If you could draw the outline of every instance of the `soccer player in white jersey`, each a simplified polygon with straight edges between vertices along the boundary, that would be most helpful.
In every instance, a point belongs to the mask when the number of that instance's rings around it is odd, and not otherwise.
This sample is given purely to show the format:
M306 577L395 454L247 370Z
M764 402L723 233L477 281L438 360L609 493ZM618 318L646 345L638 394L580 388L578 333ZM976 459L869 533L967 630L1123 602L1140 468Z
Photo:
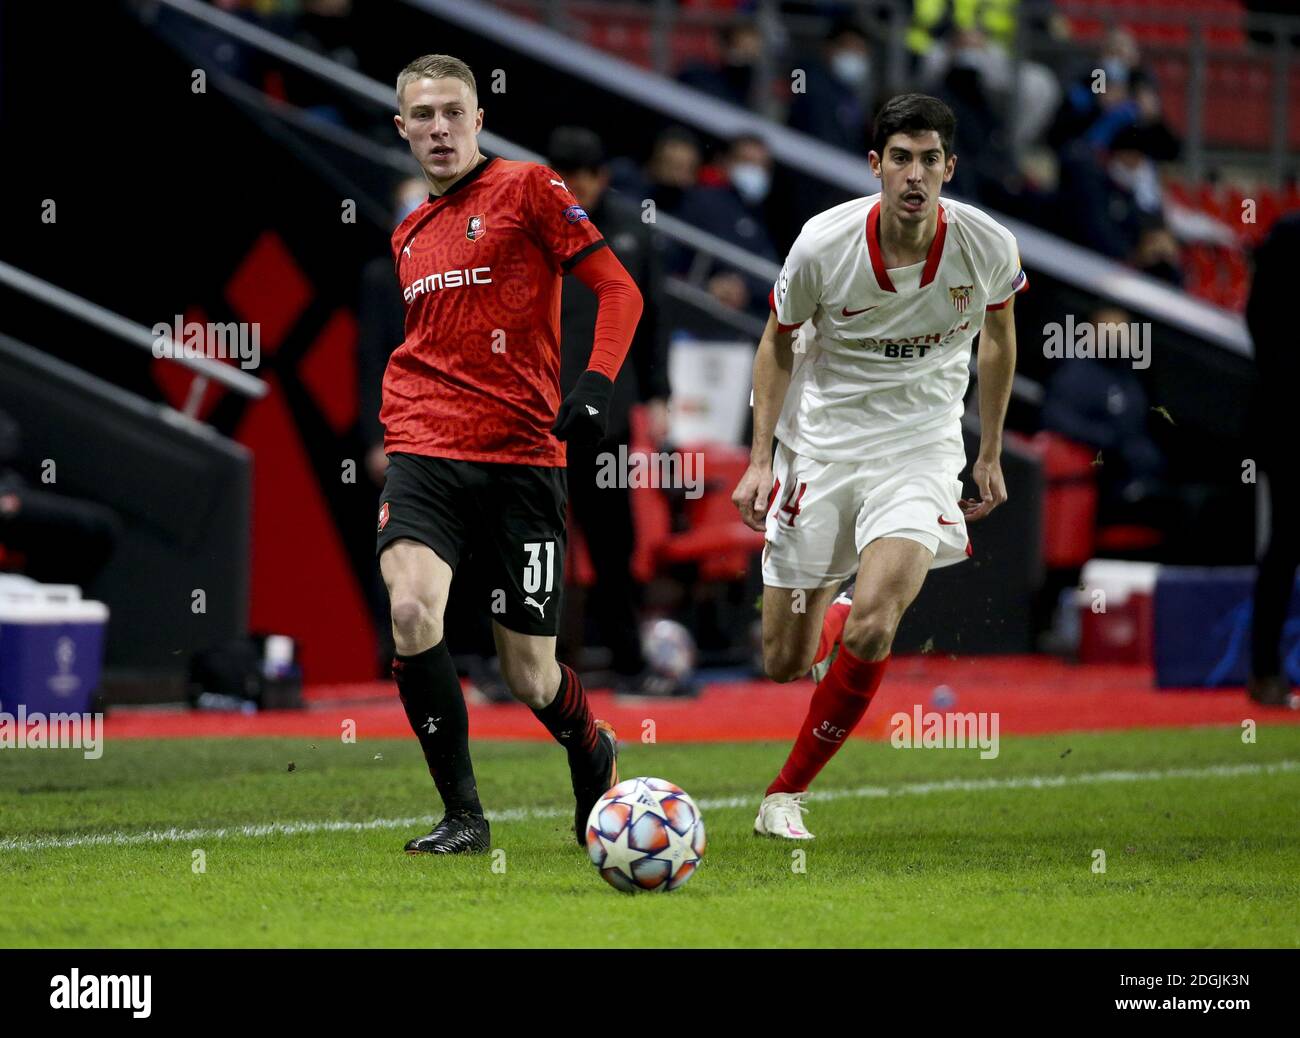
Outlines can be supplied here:
M882 186L879 194L850 201L809 219L792 247L770 297L771 313L754 361L753 458L732 497L747 525L764 533L763 657L767 675L786 683L812 670L817 685L793 749L761 804L754 832L788 839L810 839L802 817L806 789L862 718L881 681L899 622L931 568L961 561L971 553L966 524L989 515L1007 496L1000 464L1002 432L1015 366L1014 295L1027 286L1013 235L974 206L940 199L941 188L954 175L954 114L936 98L911 93L894 98L877 115L869 161ZM971 471L980 499L962 500L959 474L967 464L960 429L973 340L982 330L977 358L981 445ZM856 574L853 585L836 598L841 582Z

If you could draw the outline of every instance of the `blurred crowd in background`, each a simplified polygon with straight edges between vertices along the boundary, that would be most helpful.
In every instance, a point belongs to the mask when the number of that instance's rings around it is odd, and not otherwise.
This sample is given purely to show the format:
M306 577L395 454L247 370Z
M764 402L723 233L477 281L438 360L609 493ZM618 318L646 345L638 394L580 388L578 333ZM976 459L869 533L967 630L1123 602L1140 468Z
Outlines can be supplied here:
M712 29L666 71L679 83L863 159L871 148L872 115L899 85L942 98L957 114L956 173L946 191L1005 216L1017 218L1190 293L1234 309L1244 309L1249 286L1247 256L1279 213L1300 206L1293 166L1274 166L1272 182L1249 192L1261 202L1252 222L1242 222L1243 189L1228 183L1237 174L1265 185L1263 161L1237 168L1186 162L1185 111L1173 119L1160 67L1145 52L1144 34L1113 20L1072 44L1065 20L1041 17L1034 30L1057 38L1065 58L1041 61L1017 47L1029 20L1052 5L954 0L893 0L888 7L905 10L904 32L886 38L867 5L782 3L781 10L799 8L816 31L776 32L754 4L682 3L680 11L710 9ZM626 137L585 123L582 110L567 110L530 143L564 176L640 283L650 316L660 313L664 277L678 274L729 310L764 320L770 282L645 230L644 205L776 264L810 215L841 199L774 156L770 130L713 139L683 125L660 125L629 151ZM1184 475L1171 474L1161 441L1163 428L1138 374L1122 362L1063 366L1043 382L1039 428L1079 445L1100 492L1098 523L1139 539L1108 546L1115 552L1153 552L1197 491ZM616 681L643 682L649 672L633 630L643 590L629 574L634 521L625 496L603 491L600 506L617 520L591 526L603 535L587 544L596 573L587 621L599 628L589 640L609 648ZM402 314L388 255L379 255L361 277L359 375L368 473L382 487L385 459L377 417L379 385L388 354L402 339ZM223 7L349 67L380 75L368 62L353 0L213 0ZM665 444L670 401L666 342L677 329L646 320L620 386L620 403L608 445L630 442L634 404L646 419L645 442ZM388 119L346 104L335 87L283 66L239 69L235 70L316 118L348 127L391 150L397 145ZM578 287L565 290L564 391L581 368L590 342L591 304ZM481 690L500 692L486 628L459 634L456 644L483 646L469 668ZM393 226L428 193L420 178L393 179ZM1132 314L1104 304L1088 317L1097 324L1127 325ZM1288 13L1287 0L1253 0L1241 10ZM519 0L498 6L538 19L546 6ZM592 479L573 473L592 459L571 459L570 486L588 486ZM384 629L382 591L375 582L376 628ZM1074 584L1078 565L1060 565L1062 587ZM619 52L619 40L589 35L589 42ZM500 112L484 88L480 69L480 103ZM1252 43L1270 47L1276 40L1251 34ZM574 511L592 510L577 494ZM1192 46L1185 33L1174 46Z
M1069 25L1063 17L1043 17L1044 7L1010 0L977 4L954 0L913 0L904 35L906 87L945 99L958 116L957 167L950 193L1028 222L1223 306L1245 307L1245 248L1261 239L1273 214L1300 202L1293 166L1283 172L1283 182L1259 191L1266 211L1242 227L1237 204L1242 196L1215 164L1198 180L1180 175L1182 142L1165 115L1161 80L1130 28L1114 23L1100 36L1069 45ZM831 3L781 4L819 17L808 23L826 26L819 39L799 39L763 21L755 3L681 3L683 10L716 14L715 38L671 72L679 82L725 102L750 109L857 156L869 151L872 114L887 97L888 46L879 24L862 17L871 7ZM796 185L779 181L770 149L760 134L707 142L685 127L670 126L646 143L645 153L610 156L611 187L766 258L777 258L818 204ZM356 66L353 0L217 0L217 6L237 11L337 61ZM710 272L708 288L719 301L734 308L763 314L767 287L722 268ZM1032 15L1040 31L1065 42L1067 58L1050 64L1015 54ZM294 75L284 86L296 104L339 118L321 84ZM1294 13L1288 0L1250 0L1242 12ZM694 259L683 252L669 258L669 270L681 271ZM501 4L520 14L537 5Z

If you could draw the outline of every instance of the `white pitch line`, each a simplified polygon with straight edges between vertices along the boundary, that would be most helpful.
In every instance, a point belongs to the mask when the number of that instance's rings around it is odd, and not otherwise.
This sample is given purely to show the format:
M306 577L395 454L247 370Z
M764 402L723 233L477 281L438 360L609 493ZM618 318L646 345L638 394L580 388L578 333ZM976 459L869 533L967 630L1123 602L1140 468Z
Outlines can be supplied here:
M1300 771L1300 761L1284 760L1257 764L1222 765L1142 771L1117 770L1069 775L947 780L894 786L870 786L815 791L812 796L819 801L917 795L948 792L975 792L1023 789L1052 789L1078 785L1139 782L1189 778L1218 778ZM362 821L312 821L278 822L216 828L170 829L135 832L117 832L56 837L11 838L0 839L0 851L31 851L102 846L130 846L165 843L189 843L242 837L255 838L327 832L359 832L368 830L406 828L428 823L430 815ZM515 808L486 813L490 821L501 822L568 817L569 808ZM729 810L755 806L759 798L751 795L699 800L701 810Z

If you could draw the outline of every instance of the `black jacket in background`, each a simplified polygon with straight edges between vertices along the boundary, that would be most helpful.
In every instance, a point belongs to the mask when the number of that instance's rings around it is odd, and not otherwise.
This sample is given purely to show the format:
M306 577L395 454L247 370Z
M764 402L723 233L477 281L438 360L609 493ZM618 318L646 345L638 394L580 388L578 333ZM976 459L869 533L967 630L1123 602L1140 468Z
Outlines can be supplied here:
M19 430L16 421L6 412L0 409L0 467L17 461L19 450Z
M1256 451L1266 466L1285 465L1296 468L1294 437L1294 392L1300 373L1300 337L1295 330L1294 311L1296 257L1300 254L1300 210L1280 217L1255 253L1253 282L1246 310L1246 320L1254 346L1257 378L1249 417Z
M385 255L368 262L363 269L358 305L358 357L359 405L362 437L368 448L383 443L384 430L379 418L383 377L391 354L404 342L405 311L391 256Z
M662 259L658 242L648 226L642 222L638 206L606 191L597 207L588 215L637 285L643 297L643 311L627 357L617 379L609 415L607 438L614 442L626 442L629 435L629 410L634 404L669 397L667 330L663 320ZM561 306L561 396L567 395L587 366L592 351L598 307L597 296L576 276L572 274L564 278Z

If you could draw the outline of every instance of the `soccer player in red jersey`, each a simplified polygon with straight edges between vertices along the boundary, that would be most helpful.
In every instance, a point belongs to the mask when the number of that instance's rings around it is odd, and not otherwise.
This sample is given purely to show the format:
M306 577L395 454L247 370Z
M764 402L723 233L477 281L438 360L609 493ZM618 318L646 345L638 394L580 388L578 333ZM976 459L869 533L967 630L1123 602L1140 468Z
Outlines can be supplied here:
M593 442L603 436L612 385L629 347L642 307L640 292L559 175L541 165L483 156L476 140L484 122L472 70L454 56L428 55L411 62L398 76L396 130L408 143L430 186L429 198L405 218L392 235L393 259L406 307L404 343L392 354L383 381L381 415L389 464L379 512L377 554L390 599L396 654L392 667L400 697L446 811L430 834L407 842L407 853L475 853L489 849L489 830L478 796L469 750L466 707L443 632L443 615L455 567L471 551L486 559L489 584L483 589L506 684L567 751L575 799L575 834L581 845L590 807L617 779L615 735L610 725L594 719L576 672L556 660L555 646L563 579L566 511L565 440ZM559 322L562 275L578 276L600 299L589 369L562 403L559 394Z

